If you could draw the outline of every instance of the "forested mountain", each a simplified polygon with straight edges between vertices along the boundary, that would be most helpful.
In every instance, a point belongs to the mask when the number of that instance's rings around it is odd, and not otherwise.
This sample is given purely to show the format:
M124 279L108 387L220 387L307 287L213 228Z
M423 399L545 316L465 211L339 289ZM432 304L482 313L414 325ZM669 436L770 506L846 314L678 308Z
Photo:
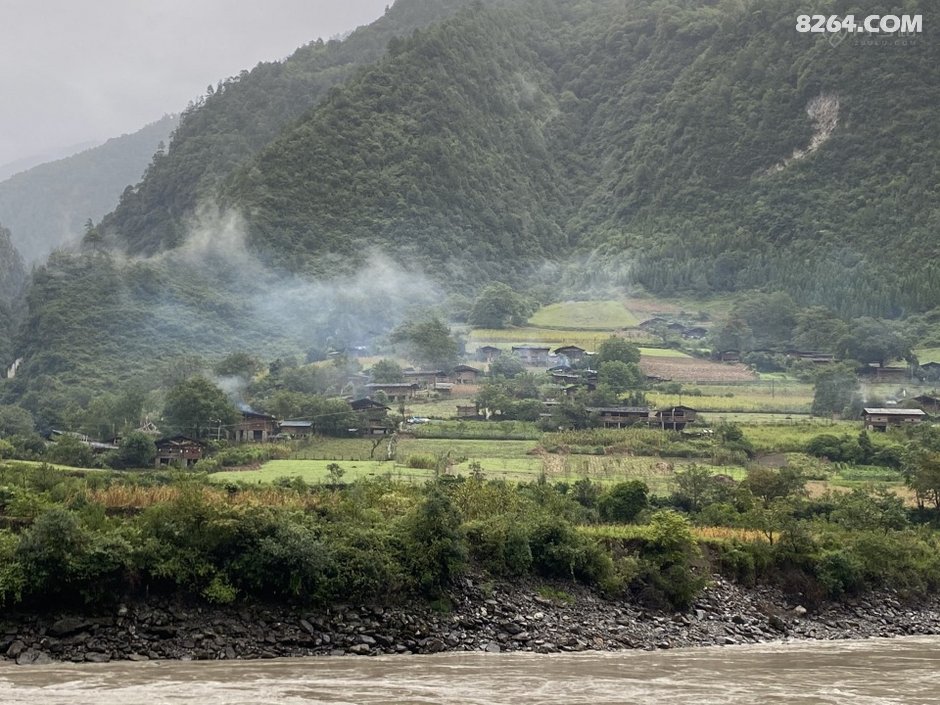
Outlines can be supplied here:
M0 225L0 368L4 368L12 356L13 348L13 334L16 320L14 306L24 284L26 276L22 258L12 243L10 231ZM1 377L5 370L0 370Z
M154 160L144 179L134 190L125 192L117 209L104 221L102 230L116 232L136 252L150 252L180 244L185 237L186 219L192 215L200 198L215 197L218 183L322 99L330 89L348 79L359 66L373 62L385 53L387 42L452 14L465 0L398 0L380 19L351 33L345 40L315 41L297 50L284 62L267 62L221 82L183 112L168 153Z
M41 260L54 248L80 239L88 220L96 221L115 208L124 189L140 180L159 145L167 142L178 121L177 116L168 115L134 133L114 138L101 145L66 158L40 165L15 175L0 183L0 220L10 228L17 248L28 262Z
M823 304L845 316L896 315L940 306L937 245L940 132L937 127L939 49L929 26L912 38L829 37L795 32L795 18L805 10L796 0L514 0L482 2L399 0L384 18L339 42L309 44L283 63L263 65L223 84L185 112L167 153L156 156L141 183L125 192L117 209L86 237L82 253L59 255L35 276L21 350L27 358L15 394L43 384L97 385L127 378L144 359L152 367L173 350L203 355L246 346L303 350L331 337L351 342L400 314L406 302L455 290L470 294L494 278L522 287L552 271L551 283L598 279L686 297L749 290L786 291L801 305ZM322 295L338 283L356 282L333 314ZM860 15L847 1L826 0L813 12ZM930 14L925 0L907 0L896 12ZM282 325L268 325L271 309L286 317ZM379 260L387 279L369 276Z

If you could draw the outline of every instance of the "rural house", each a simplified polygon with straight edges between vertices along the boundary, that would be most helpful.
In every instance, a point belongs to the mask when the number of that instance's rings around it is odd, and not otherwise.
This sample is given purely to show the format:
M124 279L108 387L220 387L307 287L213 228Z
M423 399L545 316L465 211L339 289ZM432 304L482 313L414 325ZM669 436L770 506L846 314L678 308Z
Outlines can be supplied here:
M446 380L447 376L443 370L407 370L403 372L404 382L417 384L420 389L435 389L438 383Z
M895 407L891 408L883 408L865 407L863 416L866 429L876 431L886 431L889 426L901 426L920 423L926 415L922 409L907 409Z
M658 427L662 429L680 431L684 429L687 424L695 422L698 411L690 407L679 405L656 411L650 416L649 423L651 427Z
M459 364L453 368L452 374L451 378L455 384L461 385L468 384L475 384L480 376L483 374L481 370L465 364Z
M930 414L935 414L940 413L940 398L924 394L913 398L913 401L917 402L923 410Z
M627 407L588 407L587 411L598 415L601 425L605 428L623 428L635 425L641 423L646 424L651 410L647 407Z
M566 358L569 363L580 362L588 355L587 351L575 345L567 345L555 349L553 354Z
M391 425L388 417L389 407L368 397L350 401L350 406L356 414L359 434L368 435L383 435L389 432Z
M550 348L545 346L524 345L512 346L511 350L513 355L516 355L524 364L532 366L543 366L548 364L548 360Z
M405 382L401 383L370 383L365 385L365 387L371 395L381 391L385 394L388 400L394 402L403 401L414 398L419 387L419 385L413 382Z
M201 441L180 435L164 438L155 441L156 450L155 467L159 468L165 466L191 467L203 458L206 446Z
M286 435L292 438L306 438L312 435L313 425L312 421L300 420L286 420L279 422L279 435Z
M487 346L478 347L476 355L477 360L488 363L492 362L500 356L501 350L496 347L487 345Z
M270 415L251 411L241 411L241 420L234 425L231 432L232 438L236 443L251 442L266 442L272 439L278 432L278 424L276 418Z

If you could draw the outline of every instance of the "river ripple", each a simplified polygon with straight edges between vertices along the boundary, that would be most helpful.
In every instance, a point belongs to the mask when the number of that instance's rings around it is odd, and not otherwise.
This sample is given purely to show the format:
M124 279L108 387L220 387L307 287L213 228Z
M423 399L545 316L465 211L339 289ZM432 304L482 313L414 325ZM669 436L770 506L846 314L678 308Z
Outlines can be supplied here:
M11 665L0 666L0 704L9 705L164 705L187 703L206 705L312 704L569 705L591 704L696 705L840 704L871 705L940 703L940 637L919 637L888 640L798 642L647 652L556 654L442 654L426 656L330 657L291 660L74 664L18 667Z

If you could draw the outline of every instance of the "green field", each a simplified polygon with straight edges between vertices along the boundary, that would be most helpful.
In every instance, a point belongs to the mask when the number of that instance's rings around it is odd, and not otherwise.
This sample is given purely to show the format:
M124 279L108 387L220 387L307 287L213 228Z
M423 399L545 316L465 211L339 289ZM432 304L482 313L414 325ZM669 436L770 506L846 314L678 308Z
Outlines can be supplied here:
M635 316L625 308L622 302L613 300L596 301L566 302L551 304L540 309L529 320L529 324L535 327L580 330L595 330L608 331L617 329L635 327L639 322Z
M659 408L683 404L702 412L743 413L809 414L813 397L791 396L779 396L742 394L702 395L701 396L668 394L657 392L648 392L646 396L652 406Z
M935 347L933 348L923 348L915 349L914 352L921 364L929 362L940 362L940 348Z
M576 345L593 352L610 334L600 331L583 331L568 329L556 329L533 327L519 327L502 329L473 329L468 333L467 346L471 350L482 345L492 345L508 351L513 345L534 344L539 343L553 347L565 345ZM642 331L629 331L621 337L639 344L656 342L654 338Z

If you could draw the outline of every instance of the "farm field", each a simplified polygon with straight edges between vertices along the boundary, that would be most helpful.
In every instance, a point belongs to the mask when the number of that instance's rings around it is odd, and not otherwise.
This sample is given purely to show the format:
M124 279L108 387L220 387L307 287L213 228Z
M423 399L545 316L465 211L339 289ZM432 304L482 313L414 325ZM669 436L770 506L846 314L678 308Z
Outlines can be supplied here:
M683 404L702 412L776 413L787 414L809 414L812 402L812 396L806 397L796 395L772 397L768 395L739 394L731 390L722 395L704 394L700 396L685 394L667 394L653 391L645 394L651 405L658 408Z
M529 324L535 327L580 330L586 329L608 331L617 329L634 327L640 322L633 313L626 309L621 301L606 300L602 301L570 301L548 305L538 310L529 320Z
M728 382L743 382L757 380L756 375L742 364L721 363L684 356L680 357L654 356L641 357L640 366L645 374L652 375L673 381L694 383L707 382L715 383Z
M603 485L635 479L645 482L652 493L663 495L672 491L674 472L695 461L684 459L625 456L604 456L544 454L540 456L508 457L470 457L449 467L449 474L471 475L471 463L478 462L486 479L500 479L512 482L528 482L536 480L542 474L551 482L573 482L586 477ZM253 484L268 484L278 479L299 477L308 483L326 483L330 478L327 467L333 460L270 460L258 469L226 471L210 474L210 479L215 483L242 482ZM391 461L348 461L335 461L344 471L343 482L372 477L407 482L423 482L434 476L433 470L411 468L401 462ZM740 481L745 475L744 469L737 466L710 466L716 474L724 474Z
M929 362L940 362L940 347L936 347L932 348L923 348L915 349L914 352L921 364Z
M474 329L469 332L467 338L467 349L473 350L482 345L491 345L509 351L513 345L534 344L542 344L553 347L565 345L576 345L587 350L595 350L599 344L613 333L612 331L601 331L543 328L529 326L503 329ZM639 344L656 342L656 340L643 331L633 330L617 334L618 336Z

